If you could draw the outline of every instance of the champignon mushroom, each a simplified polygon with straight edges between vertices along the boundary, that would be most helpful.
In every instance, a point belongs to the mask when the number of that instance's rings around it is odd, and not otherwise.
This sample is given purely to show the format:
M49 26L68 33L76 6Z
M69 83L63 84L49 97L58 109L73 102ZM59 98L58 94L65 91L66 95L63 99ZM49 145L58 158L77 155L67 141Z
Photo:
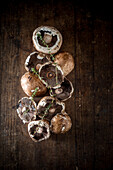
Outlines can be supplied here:
M71 97L73 93L74 89L72 84L71 81L69 81L65 76L64 81L65 82L62 82L61 86L59 88L53 89L52 88L52 93L50 89L50 95L55 96L58 100L65 101Z
M38 121L33 121L28 124L28 132L31 138L34 142L39 142L49 138L50 136L49 122L45 120L36 120Z
M41 96L45 94L47 90L47 89L46 87L38 77L38 76L33 74L29 72L27 72L22 76L21 81L21 85L23 90L28 96L32 96L35 91L35 96Z
M34 47L35 47L37 51L47 54L50 52L52 53L50 54L53 54L57 52L58 52L58 51L60 48L62 44L62 36L60 32L55 28L50 26L41 26L36 29L35 30L33 33L32 39L33 41Z
M24 123L29 123L31 121L36 119L36 103L34 101L27 97L23 97L22 99L18 101L18 106L17 111L18 115L23 122Z
M25 69L30 72L32 72L32 68L36 68L34 69L39 70L40 66L45 63L49 61L50 60L49 57L50 59L49 55L45 54L47 55L34 51L36 52L32 52L27 58L25 62Z
M48 87L56 88L60 86L60 85L64 80L64 78L62 70L61 70L60 66L57 65L57 64L50 62L48 62L44 64L40 67L39 72L39 74L42 79L43 83Z
M56 115L52 118L50 128L51 126L51 131L56 134L64 133L70 130L72 125L72 123L71 119L66 112L62 114L58 114Z
M58 64L61 68L64 74L64 76L67 76L74 68L74 61L73 57L70 53L66 52L61 52L63 53L59 53L55 55L55 57L54 62Z
M49 120L55 115L58 113L60 113L64 112L65 108L65 103L61 102L57 100L53 97L49 96L46 96L42 98L39 102L37 106L37 114L40 118L44 118L43 117Z

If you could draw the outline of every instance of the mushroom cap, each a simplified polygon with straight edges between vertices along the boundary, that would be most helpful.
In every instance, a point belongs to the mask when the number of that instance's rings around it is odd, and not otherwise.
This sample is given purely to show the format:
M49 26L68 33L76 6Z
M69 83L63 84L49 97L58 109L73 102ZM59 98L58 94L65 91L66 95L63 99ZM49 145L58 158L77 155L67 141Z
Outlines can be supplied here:
M71 119L67 113L66 112L62 114L58 114L56 115L52 118L50 128L51 126L51 131L56 134L64 133L70 130L72 126L72 122Z
M21 81L21 85L23 90L28 96L32 96L32 95L37 87L37 91L35 95L36 96L41 96L45 94L47 90L47 88L46 87L38 77L38 76L33 74L29 72L27 72L22 76Z
M49 91L50 95L55 96L58 100L65 101L69 99L69 97L70 99L73 93L74 89L74 88L71 82L72 81L69 81L65 76L64 81L64 83L63 81L60 87L56 89L52 89L52 95L51 92L50 93Z
M64 77L63 72L60 67L60 66L57 65L57 64L50 62L48 62L44 64L40 67L39 72L39 74L41 78L41 79L46 86L49 87L55 88L59 87L62 82L64 81Z
M42 26L38 27L38 28L34 30L32 38L34 46L35 47L37 51L47 54L48 54L50 51L52 55L53 54L57 52L58 52L58 51L60 48L62 44L62 36L60 32L55 28L50 26ZM40 39L37 35L37 34L41 35L41 36L46 44L45 46Z
M50 96L46 96L42 98L39 102L37 106L37 115L41 118L43 118L43 116L47 119L49 120L58 113L60 113L64 112L65 108L65 103L61 102L57 100L53 97Z
M35 70L39 70L40 66L45 63L49 61L49 55L47 55L34 51L36 52L32 52L27 58L25 62L25 69L30 72L32 72L32 70L30 69L35 68Z
M36 103L34 101L27 97L24 97L18 101L18 106L17 111L18 115L23 122L24 123L29 123L31 121L36 119Z
M50 137L50 133L49 122L45 120L36 120L38 121L33 121L28 124L28 132L31 138L34 142L38 142L48 139Z
M59 53L55 55L55 59L54 62L58 64L61 68L64 74L64 76L67 76L74 68L75 63L74 65L74 59L72 55L70 53L66 52L62 52L60 53Z

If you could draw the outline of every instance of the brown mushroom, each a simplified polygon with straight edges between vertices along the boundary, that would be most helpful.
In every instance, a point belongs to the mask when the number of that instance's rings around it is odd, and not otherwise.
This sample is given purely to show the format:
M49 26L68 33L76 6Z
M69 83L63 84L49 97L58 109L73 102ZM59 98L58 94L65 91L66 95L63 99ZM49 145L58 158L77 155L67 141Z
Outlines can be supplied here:
M32 37L33 43L37 51L47 54L48 54L50 51L52 55L53 54L57 52L58 52L58 51L60 48L62 44L62 36L60 32L55 28L50 26L42 26L38 27L33 33L33 36Z
M50 55L45 54L47 55L34 51L36 52L32 52L27 58L25 62L25 68L27 71L32 72L32 68L36 69L34 70L39 70L40 66L45 63L49 61L50 59L49 55L50 57Z
M32 96L35 91L35 96L41 96L45 94L47 90L47 89L46 87L38 77L38 76L33 74L29 72L27 72L22 76L21 81L21 85L23 90L28 96Z
M63 53L59 53L55 55L55 59L54 62L58 64L61 68L64 74L64 76L67 76L74 68L74 61L73 57L70 53L66 52L61 52Z
M69 81L65 76L64 81L65 82L62 82L61 86L58 88L54 89L53 88L51 93L51 89L50 91L50 95L52 96L55 96L58 100L65 101L71 97L73 93L74 89L72 84L71 81Z
M72 125L72 123L71 119L66 112L62 114L58 114L56 115L52 118L50 128L51 126L51 131L56 134L64 133L70 130Z
M27 97L23 97L22 99L18 101L18 106L17 111L18 115L23 122L24 123L29 123L31 121L36 119L36 103L34 101Z
M34 142L38 142L48 139L50 136L49 122L45 120L36 120L38 121L33 121L28 124L28 132L31 138Z
M61 102L57 100L53 97L49 96L46 96L42 98L39 102L37 106L37 114L40 118L44 118L43 117L49 120L58 113L60 113L64 112L65 108L65 103Z
M62 82L64 81L64 78L62 70L61 69L59 65L58 67L58 65L51 62L48 62L44 64L40 67L39 72L39 74L41 78L41 79L46 86L49 87L55 88L59 87Z

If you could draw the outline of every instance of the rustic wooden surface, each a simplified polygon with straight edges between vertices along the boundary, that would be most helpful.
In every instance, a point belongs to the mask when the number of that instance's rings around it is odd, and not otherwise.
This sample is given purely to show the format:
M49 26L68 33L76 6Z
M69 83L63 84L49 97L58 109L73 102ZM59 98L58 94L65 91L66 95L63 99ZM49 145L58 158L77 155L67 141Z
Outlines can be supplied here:
M72 170L78 169L89 170L93 170L113 169L113 101L112 94L113 84L112 79L113 67L112 63L113 55L113 20L112 13L109 8L106 9L106 3L104 7L93 5L92 6L82 3L74 3L70 1L43 1L20 1L19 2L11 1L8 3L4 2L0 9L1 22L0 43L0 92L1 96L0 103L0 169L10 170L23 169L29 170L33 169L44 170L55 169L63 170L67 169ZM75 62L75 69L67 76L73 83L75 90L72 98L66 101L66 110L71 116L73 124L72 128L66 135L52 135L50 139L40 143L34 143L29 137L27 130L27 125L24 125L17 115L15 107L19 99L25 95L20 85L20 78L25 73L24 64L26 57L35 50L31 39L34 29L42 25L49 25L54 26L63 34L63 44L60 51L68 51L74 56Z

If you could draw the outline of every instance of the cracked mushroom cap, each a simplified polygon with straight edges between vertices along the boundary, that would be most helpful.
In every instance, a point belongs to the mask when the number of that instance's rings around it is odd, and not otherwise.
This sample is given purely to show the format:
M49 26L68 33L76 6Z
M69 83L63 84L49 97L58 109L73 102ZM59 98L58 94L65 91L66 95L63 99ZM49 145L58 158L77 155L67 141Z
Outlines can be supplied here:
M64 112L65 108L65 103L61 102L57 100L53 97L49 96L46 96L42 98L39 102L37 108L37 115L41 118L43 118L43 116L47 119L49 120L58 113L60 113Z
M58 114L56 115L52 118L50 128L51 126L51 131L56 134L59 134L64 133L70 130L72 126L72 122L71 119L66 112L62 114Z
M18 106L17 111L18 115L23 122L24 123L29 123L31 121L36 119L36 103L29 98L27 97L23 97L22 99L18 101Z
M32 72L32 68L35 68L35 70L39 70L40 66L45 63L49 61L49 55L47 55L34 51L36 52L32 52L27 58L25 62L25 69L30 72Z
M59 87L62 82L64 81L64 77L63 72L60 67L60 66L57 65L57 64L50 62L48 62L44 64L40 67L39 72L39 74L41 78L41 79L46 86L49 87L55 88Z
M65 101L67 100L72 96L74 89L72 84L71 81L69 81L65 76L64 81L65 82L62 82L61 86L59 88L53 89L52 88L52 93L50 92L49 91L50 95L55 96L58 100Z
M28 124L28 132L31 138L34 142L38 142L48 139L50 136L49 122L44 120L36 120L38 121L33 121Z
M21 81L21 85L23 90L28 96L32 96L34 92L36 92L35 95L36 96L41 96L45 94L47 90L47 89L46 87L38 77L38 76L33 74L29 72L27 72L22 76Z
M75 63L74 65L74 59L72 55L70 53L66 52L61 52L63 53L59 53L55 55L55 59L54 62L58 64L61 68L64 74L64 76L67 76L74 68Z
M62 44L62 36L60 32L55 28L50 26L41 26L36 29L35 30L33 33L32 39L33 41L34 47L35 47L37 51L47 54L49 54L50 51L52 55L53 54L57 52L58 52L58 51L60 48ZM40 38L41 35L42 40ZM41 41L43 41L44 39L44 42Z

